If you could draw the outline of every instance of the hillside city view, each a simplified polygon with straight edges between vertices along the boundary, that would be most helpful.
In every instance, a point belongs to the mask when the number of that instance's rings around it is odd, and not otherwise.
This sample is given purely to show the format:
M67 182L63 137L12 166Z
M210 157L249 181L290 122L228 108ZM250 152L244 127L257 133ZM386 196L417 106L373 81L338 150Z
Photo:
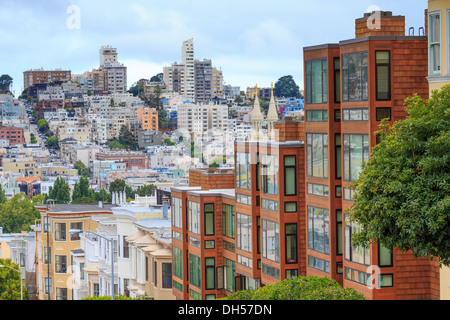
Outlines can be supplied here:
M2 35L0 77L0 300L169 300L176 315L275 315L270 303L248 304L232 309L230 301L321 300L450 300L450 0L378 1L303 1L216 3L201 0L160 3L148 1L111 2L49 1L1 1L0 28ZM206 299L225 304L219 309L209 308ZM204 301L204 307L188 305L194 300Z

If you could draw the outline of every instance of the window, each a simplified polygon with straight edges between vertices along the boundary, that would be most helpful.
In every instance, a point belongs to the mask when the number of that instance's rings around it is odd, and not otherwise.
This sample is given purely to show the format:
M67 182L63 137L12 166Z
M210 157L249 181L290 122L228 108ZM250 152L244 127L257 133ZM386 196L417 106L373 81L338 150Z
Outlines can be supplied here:
M429 38L430 54L429 52L430 59L430 63L431 73L436 74L440 74L441 60L441 51L440 47L441 39L441 30L440 13L433 13L429 15Z
M307 183L307 193L313 195L325 197L328 197L329 195L329 187L326 185L315 184L311 183Z
M379 244L378 246L378 250L379 266L382 267L392 267L393 265L393 258L392 249L389 249L384 246L385 245Z
M370 265L370 248L365 248L361 246L353 247L352 248L351 243L352 233L356 233L360 231L360 226L354 222L346 222L344 233L345 253L345 259L349 261L355 262L364 265Z
M284 272L286 272L286 279L290 279L297 278L298 276L298 269L288 269Z
M190 297L194 299L195 300L201 300L201 294L191 289L190 289L189 293Z
M307 175L312 177L323 178L328 178L328 134L307 134Z
M251 196L240 194L236 194L236 202L242 204L247 205L251 205Z
M230 238L234 238L235 236L235 214L234 205L222 204L222 225L223 235L228 237Z
M285 196L297 195L296 194L296 157L297 156L294 155L290 156L285 156L284 159L284 180Z
M308 249L309 249L326 254L329 254L329 210L308 206L307 210L308 212Z
M355 52L357 53L342 54L342 101L364 101L368 100L368 59L367 52Z
M339 109L335 109L334 112L334 121L337 122L341 122L341 110Z
M249 190L251 189L251 174L250 155L249 153L245 153L237 152L236 155L236 187L240 189L244 189Z
M214 231L215 226L214 221L214 204L212 203L207 203L209 204L204 204L204 209L205 229L205 235L208 236L213 236L215 233L215 229Z
M51 294L52 290L52 278L45 277L45 294Z
M329 261L327 261L317 258L313 256L308 256L308 266L315 269L328 273L330 272L330 266Z
M173 279L173 283L172 284L175 289L180 291L183 292L183 285L178 282L174 280Z
M205 239L204 244L205 249L214 249L215 247L215 241L213 240L206 240Z
M341 134L335 134L335 173L336 179L341 179L342 177L342 158L341 149L342 151L341 144Z
M244 251L249 252L253 251L252 250L252 227L251 216L238 213L237 216L237 248Z
M306 121L309 122L327 122L328 120L328 114L327 110L306 110Z
M380 121L384 119L388 119L389 122L391 119L391 108L387 107L383 107L385 108L376 108L376 121Z
M65 241L66 239L66 223L55 223L55 240L58 241Z
M231 252L235 252L235 244L224 240L223 243L223 249L224 249Z
M56 288L56 300L67 300L67 288Z
M44 247L44 263L48 264L51 263L51 248L49 247Z
M189 207L188 212L189 216L188 217L189 225L189 229L188 231L198 235L200 235L200 204L196 202L190 201L189 202Z
M364 285L371 286L370 282L371 278L370 274L357 270L351 268L345 267L345 279Z
M172 197L172 225L177 228L182 228L182 201L180 198Z
M201 264L200 259L197 255L189 254L189 280L190 284L198 288L201 288Z
M376 54L376 101L386 101L391 99L390 80L390 51L376 51L375 56Z
M338 58L334 58L334 102L336 103L340 103L340 86L340 58L336 57Z
M356 190L345 187L344 190L344 200L351 201L353 201Z
M286 202L284 203L285 213L293 213L297 212L297 202Z
M279 224L274 222L262 219L262 257L269 260L279 262Z
M262 266L262 273L271 277L279 280L280 278L280 271L279 269L268 265L263 263Z
M182 250L174 246L173 246L172 252L173 250L173 275L178 278L181 279L183 279L183 254Z
M343 163L344 171L343 173L345 181L355 181L357 178L361 169L363 163L369 159L369 136L361 134L344 134L344 156Z
M262 192L267 194L271 194L278 195L278 156L270 155L261 155L261 168L262 188Z
M128 241L126 239L127 236L123 236L123 258L129 258L129 248Z
M305 71L306 103L310 104L325 103L327 102L327 58L323 59L311 60L305 62Z
M342 225L342 211L343 210L340 209L336 210L336 253L338 256L342 255L343 251L343 235L342 230L343 232Z
M278 202L276 201L266 199L262 198L264 199L261 199L262 209L270 210L273 211L278 212L279 209Z
M236 256L237 258L237 263L243 266L250 268L252 268L252 259L244 256L242 255L237 254Z
M285 252L286 258L286 263L297 263L297 224L295 223L288 223L290 224L285 224L285 234L286 254Z
M208 290L214 290L215 288L215 258L213 257L207 257L209 258L205 258L205 289Z
M366 108L354 108L350 109L343 109L342 114L343 112L343 121L368 121L368 109Z
M342 198L342 186L337 186L339 185L335 186L335 197L338 198Z
M200 240L192 237L189 237L189 245L191 245L195 247L200 248Z
M58 273L66 273L67 271L67 256L63 255L55 255L55 272Z
M75 223L70 223L70 229L74 229L81 230L83 229L83 224L82 222L79 222ZM77 233L71 233L70 235L70 239L71 241L75 241L80 240L80 234L79 232Z
M235 262L226 258L224 258L224 289L230 292L234 292L235 290Z
M380 287L393 287L393 274L383 274L381 275L380 276Z

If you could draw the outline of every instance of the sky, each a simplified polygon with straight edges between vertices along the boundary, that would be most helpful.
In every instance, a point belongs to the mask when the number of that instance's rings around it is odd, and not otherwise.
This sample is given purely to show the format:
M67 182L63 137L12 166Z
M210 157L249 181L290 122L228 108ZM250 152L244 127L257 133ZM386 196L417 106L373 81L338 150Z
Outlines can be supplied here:
M181 62L181 47L184 40L194 38L195 60L211 59L213 66L223 71L224 82L245 90L251 86L268 87L282 76L291 75L299 86L303 89L303 47L328 43L337 43L343 40L354 38L355 19L362 17L364 13L376 8L406 17L406 30L414 26L416 36L419 28L424 26L424 11L427 7L427 0L275 0L229 0L225 1L205 0L107 0L0 0L0 74L8 74L14 79L13 90L16 97L23 91L23 71L40 68L72 70L72 74L82 73L99 67L99 50L102 45L109 45L118 49L118 60L128 68L128 88L141 78L149 79L174 62Z

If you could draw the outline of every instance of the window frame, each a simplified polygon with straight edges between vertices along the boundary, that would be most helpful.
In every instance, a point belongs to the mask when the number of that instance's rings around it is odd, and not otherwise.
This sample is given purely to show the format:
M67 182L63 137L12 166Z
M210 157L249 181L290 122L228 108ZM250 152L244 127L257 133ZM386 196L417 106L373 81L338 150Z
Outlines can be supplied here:
M441 15L441 11L439 10L435 10L428 13L428 25L429 23L428 32L428 44L429 66L429 74L434 75L440 75L441 73L442 59L442 50L441 46L442 42L442 33L441 22L442 24ZM433 28L433 24L431 23L433 15L434 16L439 16L439 42L432 42L432 38L431 36L434 29ZM435 46L439 46L439 70L433 70L433 65L434 59L433 61L432 47L434 47Z
M295 155L284 155L283 159L284 173L284 196L296 196L297 194L297 156ZM294 173L293 175L294 177L294 189L293 193L287 193L287 175L286 173L287 169L293 169ZM294 159L294 164L292 165L286 165L286 159L291 157L295 158Z
M207 236L214 236L215 234L215 204L213 203L204 203L203 207L204 211L204 235ZM207 216L210 216L208 215L212 215L212 233L207 233ZM206 207L208 206L206 205L212 205L212 211L207 211Z
M368 59L368 51L357 51L359 52L354 52L343 54L341 56L341 69L342 75L341 73L342 79L341 84L342 90L341 101L344 102L368 101L369 92L364 92L362 89L363 87L363 70L365 67L365 72L367 76L367 87L369 91L368 85L369 81L368 76L368 68L369 64ZM350 90L349 81L348 66L344 66L345 57L353 55L357 55L358 53L360 56L360 66L359 66L361 74L360 85L361 85L361 99L350 99ZM365 66L362 62L364 53L367 57L367 63ZM345 96L344 92L344 85L345 81L347 84L347 92ZM347 76L344 74L347 73Z
M311 177L323 179L328 179L329 173L329 162L328 158L329 148L329 139L327 133L306 133L306 142L307 147L306 154L306 173L307 177ZM314 156L313 158L314 152L313 148L315 136L321 136L322 142L321 146L322 152L322 176L318 176L314 175ZM328 143L324 144L324 137L326 137L327 142Z
M328 102L328 73L327 75L328 67L328 59L325 57L321 58L313 59L309 60L305 60L305 104L324 104ZM321 67L320 77L321 87L321 102L313 102L313 75L314 75L312 62L317 62L320 61ZM324 87L326 91L324 93Z
M391 121L392 117L392 111L391 107L376 107L376 120L377 122L381 122L383 119L387 119L385 118L379 118L378 111L385 110L389 110L389 116L388 121Z
M390 101L392 97L391 94L391 51L389 50L375 50L375 85L376 101ZM378 81L379 74L378 72L378 68L379 66L388 67L388 87L387 98L381 99L383 98L379 98ZM379 52L386 52L388 53L389 61L388 63L378 63L377 60L377 53Z
M288 264L294 264L298 263L298 227L297 223L286 223L284 224L285 228L285 263ZM287 247L288 241L288 237L293 237L295 241L293 242L295 245L295 259L288 259L288 245ZM295 226L295 233L288 233L288 226Z

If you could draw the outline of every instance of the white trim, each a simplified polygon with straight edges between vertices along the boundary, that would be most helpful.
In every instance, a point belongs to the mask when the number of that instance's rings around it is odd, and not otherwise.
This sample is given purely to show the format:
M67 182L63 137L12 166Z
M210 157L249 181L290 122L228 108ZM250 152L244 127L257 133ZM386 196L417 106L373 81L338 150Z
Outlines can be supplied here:
M439 14L440 24L439 22L439 26L440 32L439 33L440 37L439 42L441 50L440 55L440 66L442 66L442 29L442 14L440 9L439 9L428 12L428 64L428 74L431 75L436 75L439 73L433 73L432 68L432 63L431 44L431 40L430 32L432 28L431 27L431 16L438 14Z

